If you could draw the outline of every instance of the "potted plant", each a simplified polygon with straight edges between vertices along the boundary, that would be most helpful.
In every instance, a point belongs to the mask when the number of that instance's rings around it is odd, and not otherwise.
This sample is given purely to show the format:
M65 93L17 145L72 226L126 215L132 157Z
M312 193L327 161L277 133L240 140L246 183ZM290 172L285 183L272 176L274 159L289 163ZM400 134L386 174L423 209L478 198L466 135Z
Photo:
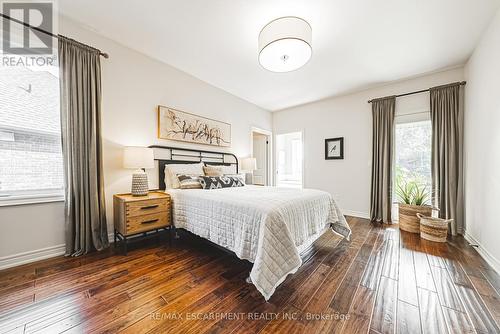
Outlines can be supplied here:
M420 214L426 216L431 216L433 208L428 204L429 194L426 187L414 180L405 181L402 177L397 177L396 194L399 199L399 225L400 229L411 233L420 233L420 220L417 214Z

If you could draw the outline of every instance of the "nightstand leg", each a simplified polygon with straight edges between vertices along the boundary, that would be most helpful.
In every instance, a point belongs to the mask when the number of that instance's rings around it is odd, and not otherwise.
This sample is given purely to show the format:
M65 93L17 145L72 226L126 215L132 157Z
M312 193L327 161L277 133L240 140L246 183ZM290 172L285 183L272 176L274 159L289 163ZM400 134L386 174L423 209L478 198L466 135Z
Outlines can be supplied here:
M115 228L114 233L114 248L116 248L117 238L117 232Z
M172 247L172 243L173 235L172 231L173 227L171 225L169 228L169 246Z
M127 247L127 238L125 235L123 240L124 244L124 255L127 256L127 250L128 252Z

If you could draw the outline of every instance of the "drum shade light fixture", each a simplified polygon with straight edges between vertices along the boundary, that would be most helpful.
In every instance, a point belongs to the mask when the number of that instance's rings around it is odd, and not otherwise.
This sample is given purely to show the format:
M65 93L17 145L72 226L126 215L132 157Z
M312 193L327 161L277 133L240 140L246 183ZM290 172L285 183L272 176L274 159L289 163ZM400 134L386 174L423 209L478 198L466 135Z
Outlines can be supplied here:
M266 69L273 72L288 72L298 69L306 64L311 57L312 53L311 41L312 37L312 29L308 22L298 17L281 17L270 22L262 29L259 35L259 63Z

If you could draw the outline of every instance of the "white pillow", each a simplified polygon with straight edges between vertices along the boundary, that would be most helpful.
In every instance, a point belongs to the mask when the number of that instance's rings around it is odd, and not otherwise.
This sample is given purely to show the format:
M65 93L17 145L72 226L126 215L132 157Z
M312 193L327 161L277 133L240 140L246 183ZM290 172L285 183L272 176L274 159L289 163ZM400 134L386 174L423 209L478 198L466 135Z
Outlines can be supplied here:
M197 176L204 175L203 166L205 165L202 163L197 163L195 164L173 164L165 165L165 181L166 189L175 189L180 188L180 184L177 176L178 174L187 175L192 175Z
M234 165L228 165L230 166L222 165L218 165L215 167L219 167L224 175L229 174L236 174L236 166ZM209 164L206 165L210 166Z

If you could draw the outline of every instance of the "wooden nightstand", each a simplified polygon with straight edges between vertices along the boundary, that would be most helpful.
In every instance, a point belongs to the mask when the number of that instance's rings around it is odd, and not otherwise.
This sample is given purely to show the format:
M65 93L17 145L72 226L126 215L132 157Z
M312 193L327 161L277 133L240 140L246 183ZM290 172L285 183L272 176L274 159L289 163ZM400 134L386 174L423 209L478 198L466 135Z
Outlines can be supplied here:
M165 230L169 229L170 239L170 243L172 236L171 211L171 198L167 193L151 191L147 196L133 196L130 194L116 194L113 198L114 220L114 240L116 245L117 239L124 242L124 246L125 254L127 254L127 238L133 236L140 234L147 235L147 232Z

